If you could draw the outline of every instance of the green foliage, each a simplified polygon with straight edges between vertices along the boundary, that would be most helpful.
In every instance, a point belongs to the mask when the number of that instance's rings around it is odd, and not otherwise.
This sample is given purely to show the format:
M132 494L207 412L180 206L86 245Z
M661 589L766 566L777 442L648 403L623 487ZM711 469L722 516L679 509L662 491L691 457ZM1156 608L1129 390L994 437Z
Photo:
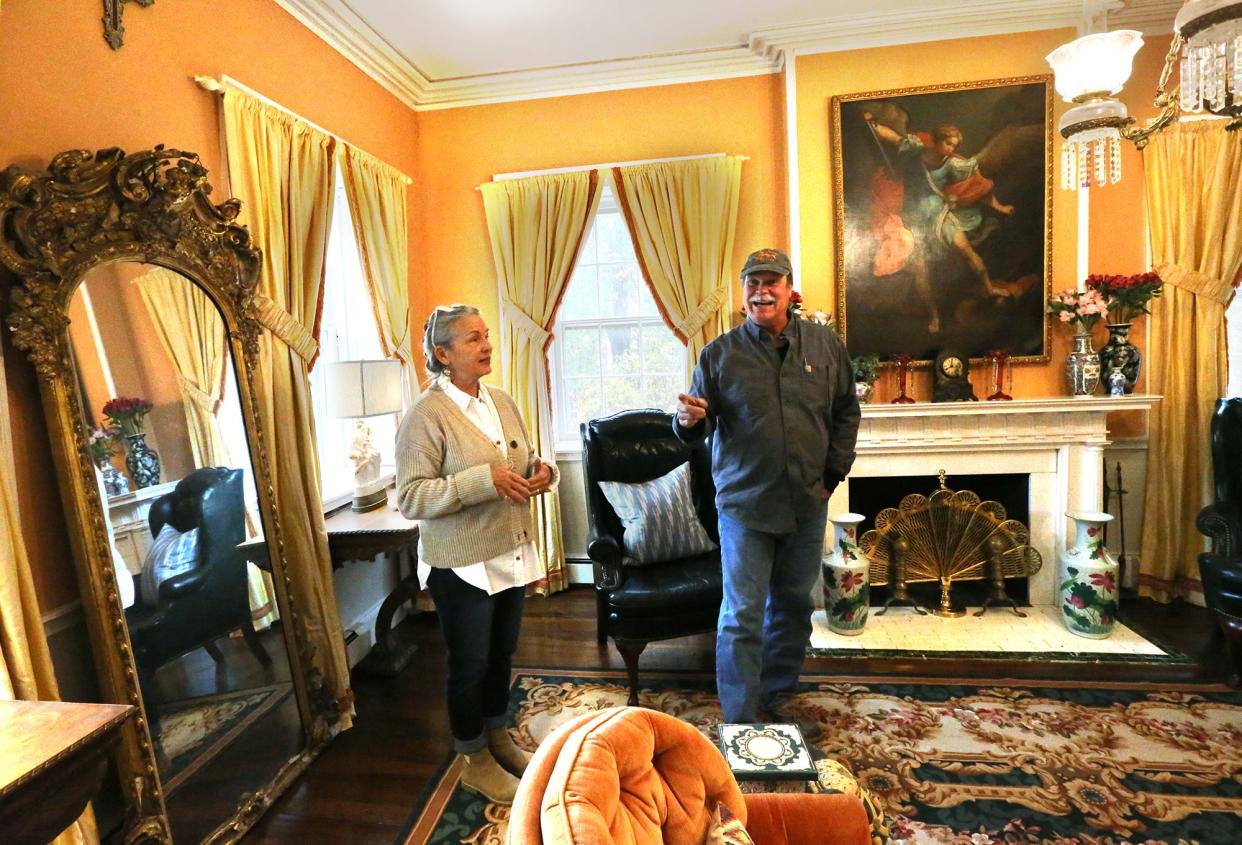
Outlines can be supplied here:
M864 355L852 358L851 363L854 375L854 382L859 383L874 384L877 378L880 359L878 355Z

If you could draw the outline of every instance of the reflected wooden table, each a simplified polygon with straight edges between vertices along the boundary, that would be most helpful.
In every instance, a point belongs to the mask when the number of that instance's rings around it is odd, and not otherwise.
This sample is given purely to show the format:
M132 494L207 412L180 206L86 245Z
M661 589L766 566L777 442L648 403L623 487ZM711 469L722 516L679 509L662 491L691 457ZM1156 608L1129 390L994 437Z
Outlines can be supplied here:
M27 701L0 701L0 839L7 845L44 845L73 823L101 785L111 752L120 739L120 728L137 709L131 705Z
M335 511L325 519L333 570L344 568L350 562L372 560L384 554L399 567L403 550L408 552L409 569L382 603L375 622L375 646L357 668L370 673L389 676L397 674L407 665L415 650L414 644L397 645L392 638L392 620L396 610L417 597L419 590L417 571L418 528L416 523L403 517L397 510L395 489L390 487L388 491L388 501L385 507L362 513L355 513L348 507ZM254 538L238 547L254 565L270 572L271 568L263 538Z

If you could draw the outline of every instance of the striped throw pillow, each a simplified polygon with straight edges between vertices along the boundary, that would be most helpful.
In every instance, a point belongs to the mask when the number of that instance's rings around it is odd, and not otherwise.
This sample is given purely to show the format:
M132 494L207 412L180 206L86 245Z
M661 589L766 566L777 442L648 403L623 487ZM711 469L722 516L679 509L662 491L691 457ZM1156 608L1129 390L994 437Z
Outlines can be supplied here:
M717 547L699 521L691 496L689 463L684 463L667 474L651 481L633 484L610 481L599 481L601 490L621 521L624 528L623 542L625 555L623 563L637 565L657 563L708 552Z

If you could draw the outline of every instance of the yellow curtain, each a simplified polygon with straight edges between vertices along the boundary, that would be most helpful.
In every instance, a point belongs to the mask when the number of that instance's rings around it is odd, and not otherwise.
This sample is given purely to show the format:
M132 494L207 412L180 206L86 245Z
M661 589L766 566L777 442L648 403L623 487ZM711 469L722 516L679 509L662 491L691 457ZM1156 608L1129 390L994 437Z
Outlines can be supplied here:
M225 382L231 371L225 326L214 303L196 286L177 273L163 268L155 268L135 280L163 347L177 370L195 467L243 466L242 462L222 437L217 417L225 391ZM270 626L278 617L274 600L275 593L270 574L248 563L247 576L250 605L256 627L262 629ZM258 534L260 522L248 507L246 518L252 534Z
M407 199L408 177L373 156L347 145L342 145L342 169L347 197L365 276L372 299L378 329L385 356L399 359L403 366L403 404L408 406L418 394L417 376L412 361L412 338L409 313Z
M232 192L243 201L242 218L263 253L257 316L269 330L262 335L254 384L267 443L293 598L313 649L313 662L322 675L327 692L339 701L342 729L352 725L352 693L341 625L335 599L322 500L308 374L316 356L326 246L333 205L334 140L285 113L227 86L223 96L227 150Z
M0 488L0 700L59 700L59 694L22 533L16 477L16 471L5 373L3 344L0 344ZM99 841L92 809L89 804L82 815L53 841L52 845L96 845Z
M1212 473L1209 448L1210 419L1214 404L1228 386L1224 314L1242 263L1242 147L1236 135L1225 132L1222 121L1179 123L1153 137L1145 152L1146 194L1153 264L1166 283L1162 297L1153 303L1146 358L1150 392L1164 396L1150 417L1139 592L1162 602L1200 590L1196 557L1206 546L1195 528L1195 516L1209 502Z
M538 454L551 458L555 452L547 351L557 310L598 205L600 180L595 170L483 184L481 188L496 271L501 289L501 342L504 388L515 400ZM559 591L568 585L563 548L560 506L557 496L540 496L532 502L537 547L546 576L535 588L545 594Z
M686 384L692 374L702 347L729 328L729 296L732 280L731 263L739 200L742 156L722 156L713 158L662 162L613 169L616 191L645 277L666 323L688 348Z

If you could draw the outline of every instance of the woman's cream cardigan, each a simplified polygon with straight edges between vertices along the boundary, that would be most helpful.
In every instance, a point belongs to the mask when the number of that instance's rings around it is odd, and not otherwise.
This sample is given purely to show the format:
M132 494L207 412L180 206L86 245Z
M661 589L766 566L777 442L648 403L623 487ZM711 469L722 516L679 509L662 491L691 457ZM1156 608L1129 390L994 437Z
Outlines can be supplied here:
M423 560L434 568L455 568L490 559L533 539L530 506L500 497L492 482L491 465L503 462L523 477L530 477L535 454L515 402L503 391L480 384L480 390L488 390L501 420L507 459L502 459L496 446L437 385L426 390L407 411L396 437L397 498L399 510L407 519L419 520Z

